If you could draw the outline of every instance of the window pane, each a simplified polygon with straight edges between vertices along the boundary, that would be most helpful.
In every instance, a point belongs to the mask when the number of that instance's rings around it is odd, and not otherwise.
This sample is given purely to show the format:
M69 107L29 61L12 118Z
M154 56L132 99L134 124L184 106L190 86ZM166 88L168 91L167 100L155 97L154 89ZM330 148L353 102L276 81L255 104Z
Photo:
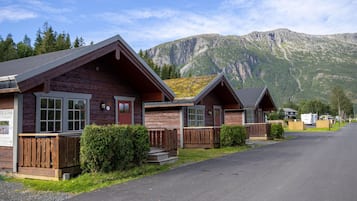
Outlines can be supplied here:
M85 119L85 111L81 111L80 115L80 119Z
M45 98L41 98L41 102L40 100L41 104L41 108L47 108L47 99Z
M41 110L40 119L41 120L47 120L47 111L45 110Z
M75 123L75 130L79 130L79 122L77 120Z
M69 109L73 109L73 100L69 100L68 103L68 107Z
M46 130L51 132L54 131L54 122L53 121L49 121L48 124L48 130Z
M120 103L119 104L119 112L122 112L120 113L124 112L124 104Z
M56 115L55 119L57 120L61 120L61 111L56 111Z
M84 129L85 125L85 121L81 121L81 129Z
M61 109L62 106L61 101L60 99L56 99L56 109Z
M61 130L61 122L57 121L55 123L55 130L56 132L60 132Z
M42 132L47 131L46 122L41 122L40 125L40 131Z
M79 111L75 111L75 120L79 120Z
M73 111L69 111L68 114L68 118L69 120L73 120Z
M74 122L70 121L68 123L68 130L73 130L73 123Z
M48 111L48 120L54 120L55 119L54 116L54 112L55 111L52 110Z
M48 99L48 108L54 108L54 99Z

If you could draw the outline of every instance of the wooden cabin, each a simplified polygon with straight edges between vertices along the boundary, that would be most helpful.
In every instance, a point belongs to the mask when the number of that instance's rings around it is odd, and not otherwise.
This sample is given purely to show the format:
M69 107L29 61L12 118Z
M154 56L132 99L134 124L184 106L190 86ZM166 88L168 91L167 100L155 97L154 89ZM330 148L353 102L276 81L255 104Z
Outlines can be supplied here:
M59 177L67 171L71 172L79 166L79 140L78 136L87 124L144 124L144 102L173 101L174 93L129 46L119 35L95 44L87 46L9 61L0 63L0 169L20 173L48 177Z
M242 118L242 105L237 95L229 82L223 74L217 75L171 79L163 81L177 94L173 102L154 102L145 104L145 126L149 128L159 128L176 129L178 134L178 146L185 148L197 147L210 148L219 146L219 136L220 126L225 123L229 123L234 119ZM234 118L225 118L225 114L229 110L231 117L237 116Z
M267 87L262 88L247 88L241 89L236 91L237 95L243 103L244 111L244 125L246 126L248 134L250 139L270 139L270 124L266 122L266 114L276 110L276 107L272 97Z

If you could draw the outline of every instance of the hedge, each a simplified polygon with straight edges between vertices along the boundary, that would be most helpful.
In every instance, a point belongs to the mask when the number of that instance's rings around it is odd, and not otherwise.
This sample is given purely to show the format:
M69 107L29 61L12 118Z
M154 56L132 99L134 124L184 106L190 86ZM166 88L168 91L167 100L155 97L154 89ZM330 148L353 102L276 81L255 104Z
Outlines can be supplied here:
M270 131L271 135L272 138L276 138L280 139L284 138L284 130L282 125L280 124L272 124L271 127Z
M130 126L108 125L104 126L90 125L86 126L81 137L80 157L82 170L86 172L106 172L126 169L134 164L139 165L146 159L147 153L149 150L149 145L148 132L146 128L142 126Z
M222 147L227 146L233 146L244 145L247 136L246 135L246 131L245 127L241 126L232 126L222 125L220 135L220 142Z

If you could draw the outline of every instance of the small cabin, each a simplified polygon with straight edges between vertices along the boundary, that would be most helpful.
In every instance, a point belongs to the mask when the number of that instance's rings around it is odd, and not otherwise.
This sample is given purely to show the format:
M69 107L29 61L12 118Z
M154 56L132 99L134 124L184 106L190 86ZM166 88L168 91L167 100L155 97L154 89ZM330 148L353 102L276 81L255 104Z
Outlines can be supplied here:
M6 170L22 174L35 175L39 177L60 177L62 173L73 172L79 168L79 136L86 125L91 124L103 125L108 124L144 124L144 102L173 101L174 93L131 48L119 35L113 37L93 45L49 53L0 63L0 170Z
M241 103L230 83L223 74L215 75L195 77L182 78L163 80L173 91L176 95L174 101L170 102L157 102L145 103L145 126L149 128L164 128L177 130L177 141L179 146L185 148L197 147L210 148L219 146L219 133L221 125L227 123L233 119L242 119L243 112ZM232 117L236 116L236 118L226 119L225 113L230 112Z

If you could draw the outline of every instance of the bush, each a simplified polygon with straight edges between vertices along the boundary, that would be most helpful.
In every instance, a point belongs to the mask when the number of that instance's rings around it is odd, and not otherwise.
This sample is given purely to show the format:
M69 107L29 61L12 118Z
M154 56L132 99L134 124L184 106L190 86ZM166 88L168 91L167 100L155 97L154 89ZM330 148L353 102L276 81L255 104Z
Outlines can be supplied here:
M132 165L132 163L141 164L145 157L149 148L148 134L146 128L142 126L127 126L111 125L105 126L89 125L91 126L86 126L81 137L81 152L80 158L83 171L88 172L106 172L125 169Z
M150 148L149 137L147 128L143 126L138 125L132 127L133 132L132 133L133 151L134 149L133 162L137 165L141 165L144 160L146 160L147 156L148 151L149 153Z
M246 136L246 129L242 126L232 126L222 125L220 135L220 142L222 147L227 146L232 146L243 145L245 144Z
M271 131L270 129L271 136L272 138L276 138L280 139L284 138L284 130L282 125L280 124L272 124L271 127Z

